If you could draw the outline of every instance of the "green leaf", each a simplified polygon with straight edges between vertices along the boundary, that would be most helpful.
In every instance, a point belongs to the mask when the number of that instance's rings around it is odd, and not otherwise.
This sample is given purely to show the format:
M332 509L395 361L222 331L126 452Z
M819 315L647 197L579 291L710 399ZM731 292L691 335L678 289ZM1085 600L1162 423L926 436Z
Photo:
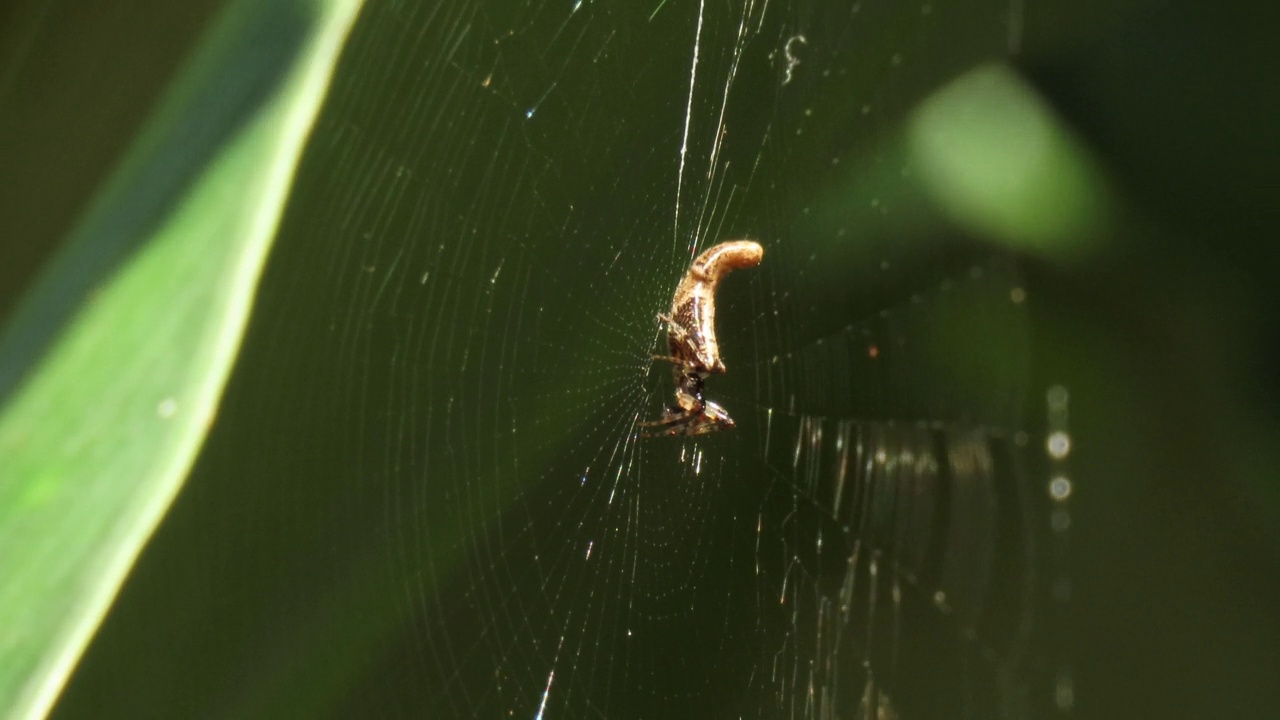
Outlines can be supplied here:
M968 73L932 95L916 109L909 124L909 143L927 193L952 220L977 236L1003 243L1013 249L1060 259L1076 259L1097 250L1112 223L1109 193L1102 174L1086 151L1048 107L1014 72L1004 65L985 65Z
M11 717L40 717L48 711L142 549L177 494L211 424L246 325L256 286L302 150L327 88L331 71L359 6L358 0L322 2L233 3L217 22L118 171L14 317L0 344L0 391L7 393L0 417L0 560L5 576L0 601L0 704Z

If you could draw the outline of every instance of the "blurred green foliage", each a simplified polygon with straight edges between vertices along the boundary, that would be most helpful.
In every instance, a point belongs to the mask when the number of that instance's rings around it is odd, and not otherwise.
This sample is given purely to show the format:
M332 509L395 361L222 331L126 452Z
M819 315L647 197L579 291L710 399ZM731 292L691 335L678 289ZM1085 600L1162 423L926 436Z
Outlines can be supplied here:
M101 187L64 244L51 258L0 335L0 562L7 577L0 594L0 703L8 717L40 717L47 713L144 545L177 493L206 434L243 331L261 267L282 208L288 184L355 6L350 2L321 7L305 3L241 4L230 7L189 60L108 183ZM267 34L269 52L251 52ZM37 37L39 24L26 28Z

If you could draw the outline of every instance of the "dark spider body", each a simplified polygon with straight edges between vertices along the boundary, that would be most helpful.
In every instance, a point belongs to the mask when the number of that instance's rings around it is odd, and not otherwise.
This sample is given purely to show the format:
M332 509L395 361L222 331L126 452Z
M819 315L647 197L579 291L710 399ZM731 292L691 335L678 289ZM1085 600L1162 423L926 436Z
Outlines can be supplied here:
M664 410L661 420L641 423L642 427L658 428L651 435L697 435L734 427L734 422L723 408L702 397L706 376L727 371L720 357L715 332L715 292L722 277L733 270L758 265L763 257L763 248L752 240L738 240L722 243L706 250L694 260L675 292L670 313L658 317L668 325L668 348L671 355L654 358L672 362L676 403Z

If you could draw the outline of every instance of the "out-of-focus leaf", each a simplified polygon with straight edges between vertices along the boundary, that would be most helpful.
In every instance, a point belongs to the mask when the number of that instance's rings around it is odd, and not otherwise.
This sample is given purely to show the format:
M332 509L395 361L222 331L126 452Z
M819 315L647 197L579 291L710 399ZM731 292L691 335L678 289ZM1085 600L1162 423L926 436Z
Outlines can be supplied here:
M908 129L912 156L933 199L955 222L976 235L1004 243L1014 249L1061 259L1077 257L1094 249L1108 228L1110 211L1105 182L1082 146L1074 140L1041 99L1006 66L990 65L974 70L935 93L915 111Z
M0 365L10 384L0 418L0 558L6 579L0 590L0 707L11 717L40 717L48 711L142 548L177 493L210 424L244 329L262 264L279 219L298 158L328 84L331 70L359 5L358 0L323 2L234 3L218 22L123 165L4 332Z

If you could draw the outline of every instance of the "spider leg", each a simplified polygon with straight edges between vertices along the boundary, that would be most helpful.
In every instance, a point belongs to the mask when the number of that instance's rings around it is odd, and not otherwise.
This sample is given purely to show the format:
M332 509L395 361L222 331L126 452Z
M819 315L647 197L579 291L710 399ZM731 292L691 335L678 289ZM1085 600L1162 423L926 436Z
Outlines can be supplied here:
M695 434L688 431L688 428L692 427L692 422L686 419L682 419L676 424L664 428L648 431L644 431L640 433L640 437L645 438L651 438Z
M687 432L688 424L674 425L664 428L653 430L642 431L638 436L642 438L652 438L690 434Z
M636 423L640 427L663 427L676 425L691 422L693 418L697 417L698 413L689 413L677 410L668 409L664 411L663 418L653 421L647 421Z
M658 428L653 432L643 432L642 437L654 437L679 434L685 432L687 427L695 423L701 415L701 411L693 412L685 411L677 407L665 409L662 419L654 421L648 421L637 423L637 427L648 428Z

